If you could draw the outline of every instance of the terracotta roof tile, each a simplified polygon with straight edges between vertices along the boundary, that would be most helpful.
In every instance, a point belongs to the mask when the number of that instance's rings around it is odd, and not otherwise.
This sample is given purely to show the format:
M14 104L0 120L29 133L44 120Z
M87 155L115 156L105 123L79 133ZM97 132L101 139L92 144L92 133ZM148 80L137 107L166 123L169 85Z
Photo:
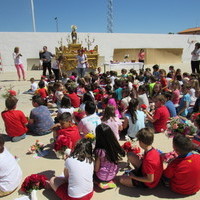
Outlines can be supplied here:
M184 30L180 32L177 33L180 34L181 34L195 32L200 32L200 27L194 27L196 28L191 28Z

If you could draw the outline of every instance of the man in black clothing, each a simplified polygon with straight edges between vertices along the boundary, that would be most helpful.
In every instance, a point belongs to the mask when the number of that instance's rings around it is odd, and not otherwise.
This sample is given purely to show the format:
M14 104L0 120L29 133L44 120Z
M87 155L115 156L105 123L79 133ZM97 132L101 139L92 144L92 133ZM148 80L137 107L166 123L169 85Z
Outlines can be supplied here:
M43 76L46 76L46 69L48 69L49 73L50 76L52 74L51 67L51 58L55 56L55 54L54 56L51 52L47 51L47 46L44 46L43 49L43 53L40 54L41 58L40 58L43 62Z

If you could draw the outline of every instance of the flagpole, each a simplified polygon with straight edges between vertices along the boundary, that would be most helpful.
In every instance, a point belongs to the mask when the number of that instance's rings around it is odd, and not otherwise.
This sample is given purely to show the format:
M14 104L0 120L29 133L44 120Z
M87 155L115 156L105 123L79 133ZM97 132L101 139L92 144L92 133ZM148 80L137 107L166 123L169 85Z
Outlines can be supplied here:
M31 0L31 4L32 16L33 30L35 33L36 31L35 19L34 10L34 5L33 0Z

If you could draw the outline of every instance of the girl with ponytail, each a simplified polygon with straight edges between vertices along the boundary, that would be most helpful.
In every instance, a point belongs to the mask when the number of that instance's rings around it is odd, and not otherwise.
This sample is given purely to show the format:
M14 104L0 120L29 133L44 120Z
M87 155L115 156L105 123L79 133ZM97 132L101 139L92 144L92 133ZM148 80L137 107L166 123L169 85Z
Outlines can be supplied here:
M145 118L146 116L144 112L139 110L138 111L139 105L138 107L139 103L138 99L134 98L132 98L129 103L129 105L126 114L125 114L123 127L125 130L128 126L127 135L132 139L134 139L136 135L139 130L145 127Z

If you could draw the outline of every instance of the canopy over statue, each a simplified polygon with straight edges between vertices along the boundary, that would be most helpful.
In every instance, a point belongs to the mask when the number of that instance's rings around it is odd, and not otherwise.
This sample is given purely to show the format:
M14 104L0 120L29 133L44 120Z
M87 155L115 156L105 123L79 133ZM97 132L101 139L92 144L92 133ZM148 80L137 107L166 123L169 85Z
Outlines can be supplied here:
M68 45L66 46L63 45L63 41L62 37L60 42L59 40L58 42L60 46L58 47L56 47L56 57L63 56L63 64L62 71L69 71L73 70L77 68L77 60L76 55L77 57L77 51L81 49L84 50L84 54L86 54L89 65L91 69L96 69L98 66L98 45L94 46L93 49L90 49L90 48L93 44L95 40L90 40L90 36L88 33L85 39L85 42L87 47L83 47L82 44L77 43L78 39L76 29L77 31L77 27L76 25L72 25L71 28L72 29L71 36L71 40L70 38L70 34L68 35L67 42Z

